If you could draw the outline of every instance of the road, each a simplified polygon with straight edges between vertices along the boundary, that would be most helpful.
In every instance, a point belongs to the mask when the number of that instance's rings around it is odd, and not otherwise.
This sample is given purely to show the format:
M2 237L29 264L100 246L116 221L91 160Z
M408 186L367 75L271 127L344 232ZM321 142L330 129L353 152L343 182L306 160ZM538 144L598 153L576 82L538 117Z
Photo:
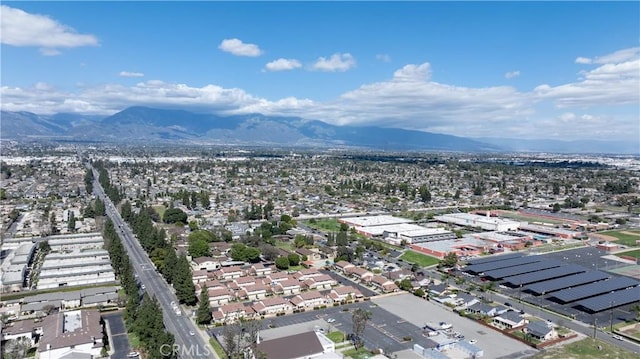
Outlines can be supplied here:
M156 270L146 253L137 240L129 227L124 221L111 201L105 194L103 189L97 180L98 174L94 168L94 194L104 201L107 215L113 223L128 253L131 262L140 283L145 286L145 289L150 296L155 296L164 313L164 323L167 330L175 336L175 348L163 348L163 355L174 350L179 358L218 358L211 348L203 334L189 318L188 314L181 309L182 315L175 314L170 302L179 302L172 289Z

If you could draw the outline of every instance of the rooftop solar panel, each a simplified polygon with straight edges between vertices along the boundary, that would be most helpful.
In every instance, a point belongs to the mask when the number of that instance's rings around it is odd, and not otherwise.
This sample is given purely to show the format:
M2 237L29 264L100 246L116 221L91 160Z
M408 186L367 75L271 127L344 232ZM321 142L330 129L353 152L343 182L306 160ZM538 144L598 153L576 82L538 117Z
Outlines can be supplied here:
M511 253L489 256L491 257L486 257L474 259L467 261L468 265L473 265L486 263L505 260L510 259L522 257L525 255L522 253L516 252L518 253Z
M640 302L640 287L636 287L624 289L582 300L576 303L580 306L592 312L597 312L636 302Z
M484 272L484 276L496 279L500 279L525 273L529 273L556 267L563 265L563 262L558 261L554 260L544 260L539 262L529 263L521 265L493 270Z
M530 263L539 262L545 260L542 256L528 256L522 257L509 259L502 261L486 263L475 265L465 267L464 271L472 272L477 273L482 273L486 271L509 267L522 265Z
M549 279L567 276L577 273L586 272L588 269L582 266L573 264L572 264L551 268L534 272L517 275L505 278L506 282L513 286L516 285L524 285Z
M555 298L564 303L572 302L581 299L591 297L608 292L638 285L640 283L636 280L626 277L615 277L608 280L593 283L567 289L562 290L552 295L551 297Z
M606 279L612 276L604 272L600 271L590 271L592 272L581 273L573 275L536 283L529 285L524 289L538 295L544 294L567 288L574 287Z

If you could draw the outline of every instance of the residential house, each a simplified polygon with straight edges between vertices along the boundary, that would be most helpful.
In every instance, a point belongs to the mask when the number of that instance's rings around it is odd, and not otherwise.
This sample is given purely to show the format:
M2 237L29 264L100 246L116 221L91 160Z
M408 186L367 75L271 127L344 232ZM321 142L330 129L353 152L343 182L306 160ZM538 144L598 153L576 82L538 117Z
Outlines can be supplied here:
M210 306L217 306L225 304L235 299L235 296L233 292L226 288L221 289L208 289L207 293L209 298Z
M315 289L320 290L325 289L329 289L333 286L338 284L337 281L328 275L322 274L320 275L307 278L303 283L303 287L310 289Z
M429 294L433 296L440 296L445 294L448 290L448 285L443 283L436 285L432 285L428 287Z
M276 272L270 274L266 276L266 281L264 282L272 286L281 281L283 281L291 279L291 277L285 272Z
M272 273L272 268L270 267L266 267L261 263L255 263L257 264L253 264L249 270L249 272L256 276L262 277L268 275Z
M306 257L308 261L309 260L320 260L321 258L320 254L316 252L310 250L306 248L299 248L295 250L295 253L299 255L302 258Z
M194 270L192 273L192 279L194 284L205 283L208 281L207 271L205 270Z
M500 305L494 306L481 302L478 302L466 308L466 312L484 316L490 316L492 317L503 314L509 310L509 308Z
M259 284L263 284L262 280L253 276L244 276L246 277L241 277L233 279L233 281L228 284L229 287L234 290L239 289L253 285Z
M398 286L391 280L382 276L376 275L374 275L371 279L371 284L378 289L385 293L394 292L399 290Z
M247 319L252 318L255 313L251 307L243 303L229 303L219 307L211 313L212 314L216 322L224 322L228 323L233 322L241 318Z
M275 314L278 313L291 311L293 309L293 305L287 300L281 297L273 297L260 300L252 306L256 313L263 315Z
M191 265L194 271L200 270L209 271L214 271L220 267L220 261L214 258L206 256L201 257L193 258Z
M314 277L324 275L324 274L320 272L317 268L307 268L299 271L294 274L293 277L300 281L303 281L311 277Z
M222 280L230 280L236 278L238 278L245 275L245 270L238 266L232 266L230 267L223 267L216 271L216 275L217 279Z
M35 345L35 341L37 328L41 327L41 323L36 323L34 319L28 319L19 321L11 322L4 324L2 330L2 341L14 340L22 338L28 339L32 346Z
M316 291L308 291L297 295L290 300L293 305L299 309L302 308L318 307L319 306L326 305L328 301L320 292Z
M258 283L253 285L249 285L241 288L238 292L238 297L245 298L249 300L258 300L262 299L266 297L270 291L270 289L268 286L261 283Z
M40 338L38 348L38 354L40 358L72 358L81 357L94 358L101 357L101 351L104 345L102 341L104 334L99 310L78 310L74 311L61 312L45 317L42 322L42 335Z
M274 292L283 294L288 295L300 293L301 289L301 283L296 279L286 279L288 280L283 280L275 283L274 287Z
M340 302L348 300L351 300L363 297L363 294L356 288L352 286L338 286L340 287L333 288L328 296L335 302Z
M553 339L557 336L557 334L552 326L547 323L543 321L530 321L523 330L524 333L531 336L533 338L541 341L545 341Z
M373 277L373 273L363 268L358 267L354 267L347 270L348 274L363 282L370 282Z
M505 329L511 329L525 325L527 322L527 320L521 316L518 312L514 311L507 311L507 312L497 316L493 318L492 323L494 326Z
M335 268L345 274L348 274L348 271L353 268L355 268L355 265L346 261L340 261L334 264Z
M480 301L473 295L468 293L460 292L455 296L454 303L457 307L464 308L465 308L478 302Z

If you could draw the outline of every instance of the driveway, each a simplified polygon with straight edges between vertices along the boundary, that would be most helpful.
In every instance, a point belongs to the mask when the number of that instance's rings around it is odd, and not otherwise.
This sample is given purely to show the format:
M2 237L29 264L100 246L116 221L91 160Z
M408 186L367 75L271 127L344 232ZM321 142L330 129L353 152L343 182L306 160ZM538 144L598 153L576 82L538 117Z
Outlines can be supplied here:
M105 323L109 328L110 336L109 340L111 349L113 350L112 359L126 359L127 355L131 349L122 315L122 312L116 312L112 313L104 314L102 316L105 321Z

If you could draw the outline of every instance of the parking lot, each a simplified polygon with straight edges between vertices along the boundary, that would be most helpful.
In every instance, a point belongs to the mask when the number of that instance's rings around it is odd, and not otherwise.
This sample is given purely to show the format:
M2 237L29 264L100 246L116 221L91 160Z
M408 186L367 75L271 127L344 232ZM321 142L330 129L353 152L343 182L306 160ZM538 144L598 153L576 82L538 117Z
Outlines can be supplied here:
M416 326L423 326L427 323L436 323L443 321L453 325L452 329L464 335L466 340L477 339L476 346L484 350L484 358L521 358L533 354L538 351L514 339L504 336L498 332L477 323L469 319L460 316L444 306L421 299L410 294L401 294L382 298L373 298L372 301L385 311Z
M619 307L593 314L584 312L572 307L576 303L562 304L546 299L552 295L546 295L536 296L518 288L512 288L501 286L498 280L493 290L512 298L509 302L514 305L517 309L524 309L519 302L521 300L530 304L572 317L580 321L588 324L599 323L600 327L614 325L621 322L633 320L636 314L630 310L632 305L627 305ZM546 259L558 260L568 264L577 264L592 270L598 270L606 272L618 268L628 266L628 264L623 262L606 258L602 258L610 254L594 247L583 247L573 249L560 251L552 253L539 254ZM465 276L465 279L473 282L480 286L487 283L482 281L477 277L471 277ZM489 299L498 300L498 297L490 293L484 295ZM536 315L537 313L529 313Z
M391 353L412 348L415 343L427 347L435 346L433 342L423 335L421 328L385 310L370 301L358 303L278 317L270 318L262 320L261 336L265 340L300 333L301 331L322 330L326 333L337 330L342 331L346 335L353 332L352 312L358 307L371 312L371 317L362 336L367 349L381 348L385 353ZM222 327L210 329L210 334L220 335L223 331ZM332 323L327 322L328 319L335 319ZM404 337L412 339L405 342Z

